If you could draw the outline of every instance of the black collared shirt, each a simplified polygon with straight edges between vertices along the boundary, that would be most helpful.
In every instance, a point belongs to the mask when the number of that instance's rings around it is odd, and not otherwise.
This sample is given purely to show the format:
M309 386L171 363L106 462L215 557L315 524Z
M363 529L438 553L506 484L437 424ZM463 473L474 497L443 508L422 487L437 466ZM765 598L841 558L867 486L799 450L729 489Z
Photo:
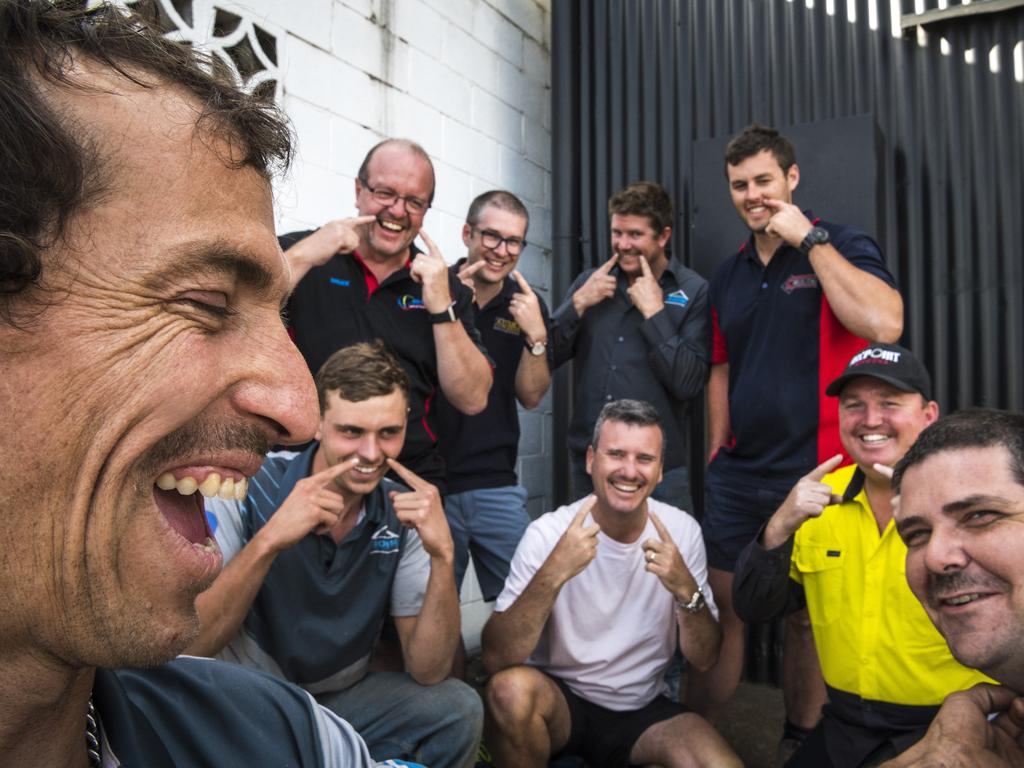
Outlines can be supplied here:
M475 311L475 325L494 367L492 385L485 410L475 416L467 416L458 411L442 397L438 399L439 447L447 467L447 492L452 493L513 485L517 482L515 470L520 432L515 389L515 379L524 348L524 339L520 328L509 311L509 302L520 289L514 279L506 278L500 292L484 307ZM537 296L545 324L550 325L548 310L543 300ZM464 259L449 269L456 275Z
M289 301L288 309L290 334L314 375L331 354L341 348L358 342L382 339L403 365L412 382L411 400L406 439L399 461L444 491L444 463L436 447L438 430L435 405L439 391L439 380L432 325L422 302L422 286L411 278L408 267L400 268L379 284L356 254L337 254L324 265L311 269L297 285ZM472 291L451 276L448 284L455 303L454 311L472 341L484 352L480 338L473 323ZM289 233L279 238L282 249L286 250L313 231Z
M591 439L593 427L601 408L609 401L626 398L648 401L658 409L665 434L665 470L685 466L687 458L687 401L702 392L709 371L711 334L707 281L672 257L659 279L665 299L665 308L646 321L627 295L628 280L616 267L612 271L618 282L615 295L586 310L581 319L573 307L572 296L595 270L581 272L568 291L566 299L553 315L553 353L556 367L575 357L575 404L569 432L569 448L576 454L584 453Z

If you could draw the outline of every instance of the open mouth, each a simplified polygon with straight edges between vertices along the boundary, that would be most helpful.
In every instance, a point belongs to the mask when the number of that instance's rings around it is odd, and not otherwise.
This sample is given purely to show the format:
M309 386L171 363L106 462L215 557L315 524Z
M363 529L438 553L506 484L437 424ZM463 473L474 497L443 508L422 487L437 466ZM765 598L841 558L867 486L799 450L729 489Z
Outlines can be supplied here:
M878 433L866 433L858 436L858 440L865 445L871 447L877 447L885 444L892 440L894 436Z
M172 529L184 539L194 545L215 551L217 547L207 521L203 498L220 498L226 500L244 500L248 487L248 478L240 474L235 476L214 471L204 472L201 479L194 473L178 470L163 472L154 483L153 494L158 508Z
M957 608L969 605L993 596L994 593L973 592L961 594L945 598L941 598L937 601L940 606L948 608Z
M613 488L621 493L628 494L632 494L638 492L644 485L634 482L628 482L621 480L610 480L609 484Z
M383 466L381 463L377 465L357 465L352 468L354 473L369 478L379 474Z

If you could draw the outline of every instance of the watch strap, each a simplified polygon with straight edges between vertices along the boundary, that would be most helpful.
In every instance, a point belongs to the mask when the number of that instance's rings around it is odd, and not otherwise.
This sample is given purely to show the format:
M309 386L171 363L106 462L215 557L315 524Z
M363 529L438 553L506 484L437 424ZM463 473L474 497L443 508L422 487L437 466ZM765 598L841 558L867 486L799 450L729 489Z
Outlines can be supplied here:
M452 323L456 321L456 316L454 311L455 303L453 300L446 309L438 313L430 313L429 318L432 324Z

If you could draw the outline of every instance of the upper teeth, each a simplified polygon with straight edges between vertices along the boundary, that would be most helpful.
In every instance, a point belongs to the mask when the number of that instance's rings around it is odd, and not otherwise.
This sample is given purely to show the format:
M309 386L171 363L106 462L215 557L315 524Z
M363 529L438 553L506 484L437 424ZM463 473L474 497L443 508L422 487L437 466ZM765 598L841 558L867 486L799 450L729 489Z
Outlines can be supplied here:
M965 604L978 598L980 596L976 593L965 595L947 599L946 602L953 605L960 605Z
M191 495L197 490L205 497L209 498L216 497L227 499L244 500L247 494L248 478L243 478L237 481L230 477L222 477L218 472L211 472L200 484L195 478L188 476L176 480L171 472L164 472L157 478L156 485L163 490L176 489L180 495Z
M358 465L353 468L358 472L364 474L371 474L377 471L378 466L366 466Z
M635 491L640 488L640 484L630 483L625 483L621 482L613 482L612 486L619 490L627 492L631 492Z
M397 223L385 220L379 220L380 225L388 230L395 231L400 231L404 228Z
M868 442L878 442L883 441L888 439L888 435L872 434L868 434L866 435L862 435L861 440Z

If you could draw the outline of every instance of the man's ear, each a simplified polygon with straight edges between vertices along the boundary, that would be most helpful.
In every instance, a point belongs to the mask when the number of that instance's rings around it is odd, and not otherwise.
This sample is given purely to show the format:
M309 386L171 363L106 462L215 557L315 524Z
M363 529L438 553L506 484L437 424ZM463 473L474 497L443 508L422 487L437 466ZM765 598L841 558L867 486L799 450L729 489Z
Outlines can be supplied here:
M468 247L470 243L472 236L472 227L467 223L463 225L462 232L462 238L464 245Z
M594 457L594 450L593 446L588 446L586 456L586 462L585 467L588 475L592 475L592 468Z
M672 233L672 227L666 226L657 238L658 245L663 251L671 237Z
M796 189L800 180L800 173L798 165L794 163L787 172L787 180L789 184L790 193L791 192Z

